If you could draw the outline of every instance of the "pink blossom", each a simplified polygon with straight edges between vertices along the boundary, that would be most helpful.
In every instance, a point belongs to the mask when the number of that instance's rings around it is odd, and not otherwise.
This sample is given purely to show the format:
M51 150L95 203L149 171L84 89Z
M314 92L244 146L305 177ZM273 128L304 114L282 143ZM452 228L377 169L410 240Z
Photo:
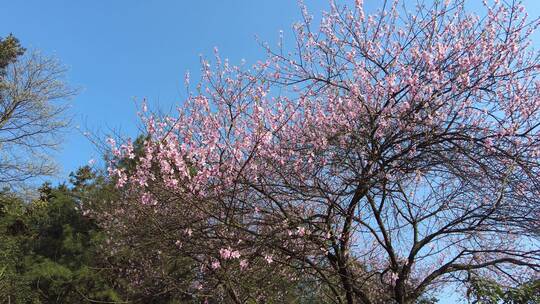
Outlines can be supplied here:
M240 255L239 251L233 250L229 247L227 248L221 248L219 252L222 259L226 259L224 260L231 259L236 259L240 257Z
M266 254L264 257L265 261L269 264L271 264L273 261L273 256L269 254Z
M221 267L221 265L219 261L216 260L211 263L211 268L215 270Z
M242 270L246 269L248 265L248 261L244 259L242 259L239 264L240 265L240 269Z

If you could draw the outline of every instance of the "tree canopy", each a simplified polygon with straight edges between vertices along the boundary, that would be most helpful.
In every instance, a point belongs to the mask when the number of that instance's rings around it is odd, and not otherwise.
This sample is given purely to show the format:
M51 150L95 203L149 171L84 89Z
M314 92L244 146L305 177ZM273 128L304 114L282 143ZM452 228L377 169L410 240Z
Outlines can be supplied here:
M25 50L13 35L0 39L0 186L18 187L23 183L35 177L54 174L56 170L54 162L49 153L61 143L61 132L68 126L65 111L66 106L62 101L71 96L76 92L64 82L65 69L57 59L43 55L37 51L33 51L25 55Z
M333 3L318 25L303 6L303 20L294 26L295 43L290 49L282 42L275 48L265 45L268 57L251 67L233 65L216 54L214 62L203 60L202 78L176 114L166 116L144 111L141 118L146 128L143 153L136 153L131 140L110 141L113 156L109 171L121 193L118 208L108 222L130 236L133 221L153 219L154 225L137 226L159 238L147 263L179 243L201 269L188 292L204 294L216 288L216 280L231 303L244 303L252 292L243 290L235 280L264 264L281 271L292 282L298 277L311 279L323 289L326 300L338 303L412 303L444 286L466 282L470 273L502 283L521 283L540 272L540 253L538 249L540 148L540 56L530 46L530 36L540 20L529 20L519 3L484 3L484 16L467 11L464 1L419 2L414 8L406 1L386 2L382 9L368 15L361 0L350 6ZM121 166L124 159L134 160L135 169ZM237 275L215 276L219 271Z

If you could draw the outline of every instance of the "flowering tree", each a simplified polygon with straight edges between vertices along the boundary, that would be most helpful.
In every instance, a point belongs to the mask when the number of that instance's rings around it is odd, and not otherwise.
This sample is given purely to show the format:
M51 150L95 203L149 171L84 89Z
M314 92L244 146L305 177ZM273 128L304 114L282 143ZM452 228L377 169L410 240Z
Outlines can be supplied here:
M540 107L539 54L531 49L529 36L539 24L538 19L530 21L519 3L485 3L482 17L466 11L464 0L418 3L412 10L403 1L385 2L383 8L370 15L359 0L351 7L332 4L317 27L303 6L303 21L294 26L296 47L288 51L281 42L276 50L265 45L269 57L250 69L233 66L216 56L215 66L203 60L203 79L175 116L142 115L147 132L141 153L134 153L130 140L118 146L111 140L114 158L109 169L129 204L123 203L116 220L143 207L160 222L168 243L197 243L198 251L190 256L203 268L243 272L249 277L250 267L264 262L283 269L286 277L305 275L324 287L330 302L345 303L413 302L426 292L447 283L465 281L470 273L506 281L520 281L540 271L540 249L538 244L540 177ZM243 302L229 278L219 282L228 287L231 302ZM134 165L129 169L119 164L131 159Z

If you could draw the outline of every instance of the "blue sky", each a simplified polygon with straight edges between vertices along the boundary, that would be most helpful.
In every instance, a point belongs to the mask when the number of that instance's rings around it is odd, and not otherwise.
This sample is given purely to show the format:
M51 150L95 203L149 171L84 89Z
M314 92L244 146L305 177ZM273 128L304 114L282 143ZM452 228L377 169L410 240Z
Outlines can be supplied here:
M293 22L299 19L299 11L295 0L253 1L249 0L212 1L208 0L186 1L123 0L115 1L22 0L18 1L0 0L0 36L4 36L11 32L20 39L24 47L42 50L46 54L57 56L69 69L68 82L82 89L80 94L73 99L70 114L73 119L73 127L66 135L66 140L61 150L57 154L57 159L62 168L57 180L65 179L68 173L85 164L91 159L100 157L90 142L77 130L76 126L105 134L112 129L131 135L136 134L137 112L134 101L146 97L150 105L155 104L165 107L182 103L184 73L189 70L195 78L199 69L199 55L212 56L214 46L218 47L222 56L229 58L234 64L244 59L250 64L263 57L264 53L255 40L256 34L264 41L277 42L279 30L284 30L286 38ZM312 13L317 14L329 5L325 0L305 0ZM525 0L525 5L532 18L540 14L540 0ZM364 0L371 7L380 0ZM470 0L473 6L479 4L481 0ZM448 299L440 303L453 303L456 299ZM534 45L539 45L537 38Z
M189 71L196 76L199 69L199 54L212 56L214 47L218 47L222 55L235 63L245 58L249 64L265 55L255 40L256 33L265 41L277 41L279 30L287 30L299 15L295 1L285 0L263 1L240 0L232 1L154 1L147 0L113 1L2 1L0 5L3 15L0 19L0 37L12 32L29 49L36 48L47 54L56 56L69 67L68 82L82 89L80 94L73 99L70 112L74 128L66 134L66 141L57 157L62 169L58 178L65 178L68 173L87 163L90 158L100 158L93 146L75 127L108 133L111 128L127 134L135 134L137 120L134 100L146 97L150 104L158 104L164 107L181 103L184 90L183 84L184 72ZM307 1L314 11L319 11L327 4L322 1Z
M212 56L214 46L218 47L221 55L236 63L245 58L248 65L263 57L264 53L255 39L256 35L263 41L276 42L279 30L284 30L286 39L293 22L300 18L296 0L257 1L247 0L214 1L208 0L186 1L125 0L109 1L28 0L14 1L0 0L0 9L4 12L0 21L0 36L4 36L11 32L19 38L24 46L41 50L46 54L57 56L69 68L68 83L81 88L81 92L71 102L70 114L73 119L73 128L66 135L65 144L56 156L62 168L58 178L62 179L78 167L99 156L92 145L75 127L105 134L112 130L118 130L125 134L135 135L137 121L135 101L146 97L150 105L157 104L165 108L182 102L184 72L190 71L194 80L199 70L199 55ZM328 6L328 0L306 0L311 12L316 15ZM540 9L540 1L526 0L525 4L531 16L538 16ZM365 0L366 4L372 8L377 6L378 0ZM473 6L479 4L481 0L470 0Z

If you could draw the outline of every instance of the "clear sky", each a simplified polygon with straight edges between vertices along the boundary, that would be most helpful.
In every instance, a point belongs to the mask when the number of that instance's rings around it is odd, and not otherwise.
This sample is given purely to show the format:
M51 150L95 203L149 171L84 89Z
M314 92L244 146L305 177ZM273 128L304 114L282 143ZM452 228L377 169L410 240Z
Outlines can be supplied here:
M114 0L75 1L65 0L0 0L0 36L4 36L11 32L20 39L24 47L39 49L48 54L57 56L69 69L68 82L82 89L72 101L71 115L73 119L73 129L68 132L65 143L56 157L62 167L59 178L65 178L69 172L99 156L89 141L75 127L108 134L110 130L119 130L123 133L135 135L137 119L134 100L148 99L150 105L157 104L165 108L182 102L184 72L190 71L195 81L199 68L199 55L212 56L214 47L218 47L221 55L236 63L245 58L249 65L264 57L264 53L255 39L256 35L262 40L273 43L277 41L279 30L284 30L286 39L293 22L300 18L296 0L274 0L270 1L238 0L221 1L215 0L180 1L166 0ZM306 0L309 10L316 15L328 7L328 0ZM526 0L525 4L531 16L538 16L540 9L540 0ZM376 7L379 0L365 0L369 7ZM479 4L481 0L468 0L473 6Z
M255 40L256 35L267 41L277 41L279 30L287 31L299 15L296 2L289 0L257 1L247 0L225 1L157 1L147 0L105 1L44 1L40 0L22 1L0 0L0 37L12 32L27 49L37 48L47 54L56 56L69 67L68 82L82 89L80 94L73 99L70 113L73 118L73 129L67 134L65 142L57 157L62 169L59 178L65 178L69 172L87 163L90 158L100 158L93 146L75 127L108 133L110 129L120 130L124 133L135 134L137 120L134 99L148 98L149 104L159 103L163 107L181 103L184 90L183 83L184 74L187 70L196 75L199 70L199 55L213 56L213 47L218 47L222 56L236 63L245 58L251 64L265 55ZM306 1L315 12L326 6L326 1Z
M236 0L222 1L198 0L194 1L114 0L73 1L69 0L0 0L0 37L13 33L26 48L42 50L45 54L54 55L69 67L68 82L82 89L80 94L73 99L70 114L73 118L73 127L66 135L66 141L56 158L63 168L58 178L64 179L68 173L85 164L91 159L100 157L91 144L75 127L106 133L111 129L120 130L125 134L135 135L137 119L134 98L140 101L145 96L151 105L158 103L162 108L181 103L183 94L183 75L188 70L196 76L199 69L199 54L212 56L214 46L218 47L221 55L236 63L245 58L249 65L264 57L264 53L257 43L255 36L272 43L277 41L279 30L284 30L286 39L293 22L299 19L299 11L295 0ZM327 0L306 0L309 10L316 15L328 6ZM532 18L540 15L540 0L527 0L523 2ZM381 0L364 0L370 7ZM479 4L481 0L468 0L473 6ZM454 303L450 299L441 303ZM539 45L537 38L534 45Z

